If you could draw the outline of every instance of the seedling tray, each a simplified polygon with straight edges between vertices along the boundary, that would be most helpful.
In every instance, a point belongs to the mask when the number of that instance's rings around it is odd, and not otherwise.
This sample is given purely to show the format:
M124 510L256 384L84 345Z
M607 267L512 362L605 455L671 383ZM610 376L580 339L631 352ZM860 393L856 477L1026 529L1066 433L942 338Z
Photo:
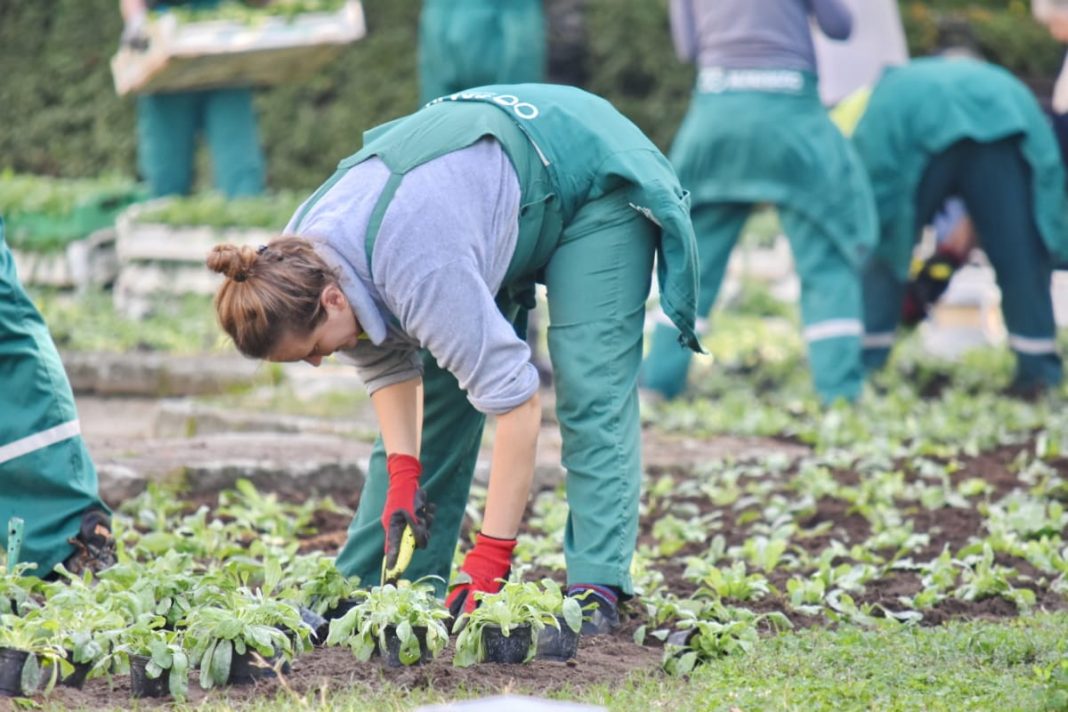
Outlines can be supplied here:
M229 20L182 22L172 13L163 13L150 23L148 30L149 47L142 51L123 46L112 59L111 66L117 94L169 92L235 86L259 86L301 81L311 77L336 58L345 46L365 36L365 23L361 4L356 0L350 0L337 12L305 13L291 18L268 16L254 23Z

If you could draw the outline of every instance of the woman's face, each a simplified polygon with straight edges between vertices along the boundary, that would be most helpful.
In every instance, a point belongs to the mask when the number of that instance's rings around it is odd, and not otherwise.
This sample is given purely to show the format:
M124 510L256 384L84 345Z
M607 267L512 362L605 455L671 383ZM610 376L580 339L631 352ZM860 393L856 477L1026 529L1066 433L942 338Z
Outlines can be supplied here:
M360 331L355 315L342 291L335 285L329 285L324 291L321 298L326 314L326 319L311 332L300 336L291 331L285 333L269 357L269 361L284 362L304 361L318 368L324 358L339 350L355 348Z

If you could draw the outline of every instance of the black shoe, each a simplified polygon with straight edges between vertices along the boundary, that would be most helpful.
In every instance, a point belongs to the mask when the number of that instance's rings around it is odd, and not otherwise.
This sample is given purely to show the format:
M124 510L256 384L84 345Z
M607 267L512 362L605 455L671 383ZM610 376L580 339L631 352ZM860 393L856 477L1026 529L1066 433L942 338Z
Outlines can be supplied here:
M74 548L74 552L63 562L66 569L72 574L80 576L86 571L97 573L112 566L117 562L115 544L110 527L110 517L103 510L88 510L83 516L79 534L67 540Z
M1022 382L1014 381L1010 386L1004 389L1003 394L1008 397L1028 402L1034 403L1039 401L1045 396L1049 389L1049 386L1042 382Z
M618 606L618 594L606 586L577 584L568 588L567 596L578 597L583 608L583 622L579 635L586 636L606 635L612 633L620 627L620 618Z

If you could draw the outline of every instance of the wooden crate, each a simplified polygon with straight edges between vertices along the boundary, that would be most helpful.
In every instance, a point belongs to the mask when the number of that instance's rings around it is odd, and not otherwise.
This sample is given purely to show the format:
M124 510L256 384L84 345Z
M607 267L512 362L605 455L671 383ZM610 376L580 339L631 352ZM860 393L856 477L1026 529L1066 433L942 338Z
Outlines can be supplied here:
M314 75L338 56L345 46L365 36L365 25L362 7L358 0L349 0L339 11L326 13L305 13L293 18L267 16L252 24L228 20L181 23L170 13L163 13L151 22L148 29L149 46L144 52L122 47L112 59L111 66L116 90L119 95L239 86L269 85L301 81Z

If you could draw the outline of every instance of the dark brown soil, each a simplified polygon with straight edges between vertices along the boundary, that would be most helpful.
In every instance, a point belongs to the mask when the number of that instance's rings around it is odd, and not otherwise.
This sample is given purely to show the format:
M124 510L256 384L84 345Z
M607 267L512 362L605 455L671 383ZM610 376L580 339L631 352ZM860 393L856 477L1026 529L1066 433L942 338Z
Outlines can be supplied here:
M578 657L567 663L536 661L522 665L485 664L456 669L451 663L451 646L437 659L425 665L398 669L385 667L377 658L365 663L358 662L347 648L317 649L298 658L284 680L268 679L246 686L231 686L205 691L200 688L196 672L191 676L189 703L224 702L239 704L255 697L273 696L288 689L301 696L325 690L329 693L352 688L380 688L388 684L403 689L428 689L445 694L461 690L481 694L519 693L540 694L568 689L577 690L596 685L619 684L629 677L649 674L659 675L660 651L613 637L582 640ZM130 684L128 676L116 676L111 683L103 679L89 681L82 690L56 688L48 702L67 709L126 707L130 704ZM169 700L139 700L140 706L148 708L169 706Z
M946 546L953 553L985 534L982 515L974 508L945 507L935 510L902 506L916 533L929 535L929 543L910 556L916 562L926 562L938 556ZM792 544L815 557L835 539L847 547L864 542L872 533L870 522L843 500L825 498L818 501L814 512L798 523L805 530L827 522L832 525L826 532L810 537L793 537ZM969 478L981 478L995 488L990 498L995 500L1018 488L1026 488L1010 465L1027 445L1005 447L976 457L959 459L960 468L950 476L954 485ZM983 619L1012 617L1020 613L1012 602L997 598L971 602L948 599L923 612L922 625L937 625L952 619ZM864 591L851 594L858 605L876 604L894 612L906 609L899 597L912 596L923 590L919 575L908 571L892 571L877 581L869 582ZM787 606L786 581L797 572L779 568L768 577L775 590L765 599L733 603L760 613L775 611L783 613L798 628L830 624L826 617L801 615ZM683 577L686 557L702 554L704 543L687 543L675 556L655 561L656 568L664 575L665 589L681 597L692 595L699 586ZM333 513L318 522L319 533L302 541L301 551L320 550L332 552L344 542L348 520ZM740 512L728 507L718 507L701 497L674 501L697 505L702 514L717 511L723 526L719 530L729 546L740 545L749 535L746 527L735 524ZM999 556L997 564L1014 568L1023 578L1013 582L1016 587L1036 588L1034 582L1043 576L1025 560ZM628 619L613 639L622 644L629 642L634 629L646 622L641 604L636 601L627 606ZM651 530L657 518L668 513L659 506L642 519L639 528L639 545L655 545ZM1038 589L1036 608L1048 610L1068 610L1068 603L1062 595ZM660 463L649 468L655 476L668 475L680 479L691 476L684 467ZM835 471L834 476L842 485L857 486L861 479L855 471ZM526 578L560 577L558 573L534 569ZM1068 458L1049 463L1060 472L1068 472ZM357 502L350 499L343 503L354 508ZM908 474L905 481L916 481L916 475ZM780 493L788 497L793 495L784 487ZM889 558L893 551L878 552Z
M619 684L631 676L659 675L660 651L651 637L645 647L632 642L635 629L646 622L641 601L630 601L624 608L624 625L615 635L583 640L577 660L568 663L536 662L522 666L482 665L462 670L451 666L451 648L437 660L418 668L390 669L375 661L359 664L346 649L318 649L297 659L284 681L265 681L249 687L235 687L203 692L193 676L190 701L240 701L290 690L300 695L351 688L378 689L388 684L405 689L427 688L447 694L460 689L477 693L524 692L535 694L564 689L580 690L598 684ZM938 556L946 546L954 553L974 539L984 537L983 518L975 508L962 509L948 507L930 512L913 503L900 503L903 516L911 520L914 532L929 535L929 542L910 556L918 564ZM819 554L835 539L848 547L864 542L873 532L870 522L843 500L823 498L798 523L806 531L828 522L831 528L810 537L793 536L794 553ZM1025 488L1010 465L1024 446L1016 446L961 460L961 469L952 475L952 483L979 476L994 487L994 500L1017 488ZM997 597L971 603L949 598L923 613L922 625L937 625L955 619L996 619L1017 616L1015 604ZM93 680L82 691L58 689L50 701L67 708L124 707L129 697L129 678L117 676L113 681ZM875 604L893 612L905 609L899 598L914 595L923 588L918 575L910 571L893 571L852 595L858 605ZM790 609L785 591L789 577L811 572L779 568L768 577L774 591L762 600L731 602L759 613L775 611L785 614L797 628L834 624L822 616L805 616ZM319 550L333 553L344 543L349 517L322 511L314 518L315 532L301 539L301 551ZM690 543L674 556L653 562L664 577L666 590L683 598L694 593L698 585L683 578L686 556L702 554L705 543ZM1068 609L1065 598L1037 586L1042 575L1023 560L1000 556L997 564L1012 567L1025 578L1014 581L1014 585L1036 589L1037 607L1048 610ZM718 531L730 546L741 544L750 532L739 521L745 510L716 506L706 499L687 499L703 513L718 512L722 525ZM667 513L659 505L640 523L640 544L653 546L652 524ZM654 476L669 475L679 480L693 475L668 463L650 466ZM856 487L863 477L852 471L834 473L840 483ZM356 496L346 492L335 497L338 503L355 509ZM536 571L528 573L528 579L548 575L560 580L560 572ZM1068 458L1050 464L1060 471L1068 473ZM190 504L216 506L214 496ZM301 493L280 493L288 500L299 501ZM787 498L797 496L784 486L777 492ZM157 706L164 703L145 701L142 706Z

